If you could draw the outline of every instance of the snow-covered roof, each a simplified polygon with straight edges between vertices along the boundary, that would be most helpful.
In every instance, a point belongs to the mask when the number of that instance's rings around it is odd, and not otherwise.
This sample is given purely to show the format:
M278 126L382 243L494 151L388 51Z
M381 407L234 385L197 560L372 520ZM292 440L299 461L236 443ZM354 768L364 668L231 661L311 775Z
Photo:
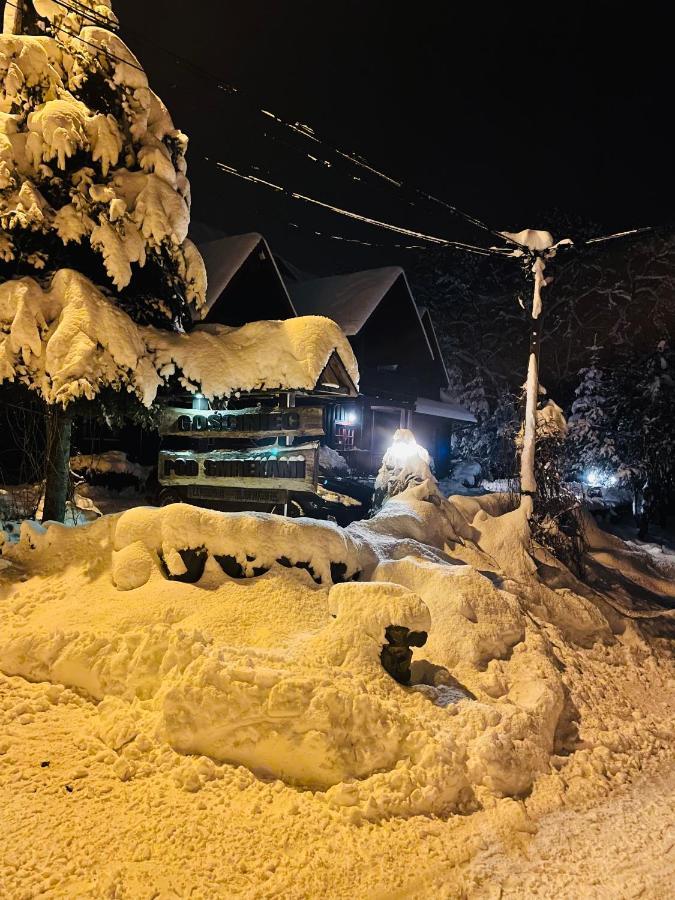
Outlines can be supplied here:
M415 402L415 412L425 415L459 421L474 423L477 421L475 416L468 410L456 402L444 400L435 400L428 398L418 397Z
M449 384L449 377L443 354L440 348L440 346L431 314L427 307L418 307L420 318L424 327L427 338L433 350L435 358L442 371L446 386Z
M197 325L188 335L154 329L149 343L159 362L164 365L174 364L185 382L195 386L207 397L226 397L238 391L249 392L264 390L313 390L335 353L339 358L353 384L357 388L359 377L357 363L348 341L337 325L326 317L306 316L283 320L253 322L237 328L214 324Z
M206 299L206 312L218 298L242 265L263 239L262 235L255 233L248 233L219 239L202 244L200 250L207 268L208 281Z
M289 291L298 314L316 314L328 316L336 321L349 337L358 333L399 278L403 279L416 315L419 317L404 271L401 267L385 267L346 274L321 278L289 285Z
M15 279L0 285L0 380L19 381L29 384L49 403L67 404L80 397L91 399L107 386L132 392L148 407L155 400L158 389L174 374L189 391L200 391L210 398L230 396L238 391L279 390L314 390L327 366L334 370L336 357L354 386L358 387L358 366L348 339L333 321L317 316L255 322L237 328L217 324L196 326L188 335L138 325L83 275L73 270L59 269L46 290L33 278Z
M195 318L206 319L210 312L232 280L254 253L263 254L273 272L275 292L282 298L278 318L287 315L295 315L295 310L268 243L262 234L255 232L226 237L200 244L199 248L206 267L207 277L206 303Z

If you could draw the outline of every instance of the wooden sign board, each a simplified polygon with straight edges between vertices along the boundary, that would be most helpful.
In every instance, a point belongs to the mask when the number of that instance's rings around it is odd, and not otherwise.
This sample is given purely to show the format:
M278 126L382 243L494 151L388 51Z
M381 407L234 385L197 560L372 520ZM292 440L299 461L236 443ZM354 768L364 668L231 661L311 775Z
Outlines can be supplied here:
M160 451L157 476L160 484L177 486L198 485L218 487L235 487L290 491L312 491L316 489L318 473L318 442L295 447L253 448L243 451L216 450L206 453Z
M166 407L163 411L159 429L161 435L180 435L188 437L227 437L252 439L282 435L297 437L323 435L323 409L319 407L301 407L265 409L258 407L236 410L192 410L175 407Z

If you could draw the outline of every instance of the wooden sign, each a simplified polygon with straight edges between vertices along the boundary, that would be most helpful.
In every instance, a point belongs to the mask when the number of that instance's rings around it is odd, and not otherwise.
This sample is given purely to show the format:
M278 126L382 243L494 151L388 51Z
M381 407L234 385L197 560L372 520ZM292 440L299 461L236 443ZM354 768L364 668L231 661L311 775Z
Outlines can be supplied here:
M323 425L323 411L321 407L301 407L265 409L258 407L236 410L192 410L174 407L168 407L163 410L160 426L160 435L180 435L192 437L203 437L230 436L236 438L250 438L273 437L278 435L297 436L320 436L324 434Z
M318 473L318 443L313 442L296 447L250 448L244 451L214 450L208 453L195 453L175 451L160 451L157 477L162 485L198 485L220 487L240 487L290 491L310 491L316 488Z

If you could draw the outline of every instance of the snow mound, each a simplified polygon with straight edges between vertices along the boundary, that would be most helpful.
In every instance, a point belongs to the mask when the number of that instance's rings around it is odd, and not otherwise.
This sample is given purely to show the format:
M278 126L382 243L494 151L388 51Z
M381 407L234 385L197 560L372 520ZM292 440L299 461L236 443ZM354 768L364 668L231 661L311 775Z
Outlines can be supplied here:
M322 445L319 450L319 463L321 470L328 472L340 473L344 473L348 472L349 468L347 461L340 453L329 447Z
M524 561L527 554L526 522L506 511L499 495L446 501L428 480L388 501L373 519L341 529L333 524L260 515L219 513L179 504L161 509L136 509L77 528L23 524L20 543L2 550L11 567L0 572L0 670L7 675L73 689L97 701L100 741L119 757L120 778L135 778L172 753L186 758L183 789L198 790L214 766L243 766L256 775L311 789L319 802L357 821L474 811L505 797L523 797L545 781L553 794L565 792L559 768L569 764L569 779L590 771L598 784L626 769L625 755L661 747L660 729L672 727L674 714L625 725L632 707L629 690L643 690L637 668L655 689L672 677L672 663L655 643L648 652L639 630L559 568L557 588L548 587ZM391 626L429 636L413 653L413 685L405 688L387 675L381 660ZM583 680L584 666L599 674L592 690ZM609 557L616 550L609 541L603 552Z

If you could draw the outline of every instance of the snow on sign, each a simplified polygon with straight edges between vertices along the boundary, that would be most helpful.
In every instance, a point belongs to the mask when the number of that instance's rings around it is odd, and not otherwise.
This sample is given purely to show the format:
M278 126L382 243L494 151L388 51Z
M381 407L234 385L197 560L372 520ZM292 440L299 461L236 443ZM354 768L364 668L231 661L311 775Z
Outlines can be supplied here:
M261 489L265 491L311 491L316 487L318 442L311 442L299 446L287 447L276 446L241 450L214 450L202 453L161 451L159 458L159 482L166 486L187 486L187 499L220 499L223 495L223 488Z
M296 437L319 436L323 434L323 411L321 407L308 407L264 409L257 406L243 409L214 411L208 410L188 410L178 407L168 407L163 410L160 431L161 435L183 435L193 437L212 437L219 434L236 438L262 438L283 435Z

